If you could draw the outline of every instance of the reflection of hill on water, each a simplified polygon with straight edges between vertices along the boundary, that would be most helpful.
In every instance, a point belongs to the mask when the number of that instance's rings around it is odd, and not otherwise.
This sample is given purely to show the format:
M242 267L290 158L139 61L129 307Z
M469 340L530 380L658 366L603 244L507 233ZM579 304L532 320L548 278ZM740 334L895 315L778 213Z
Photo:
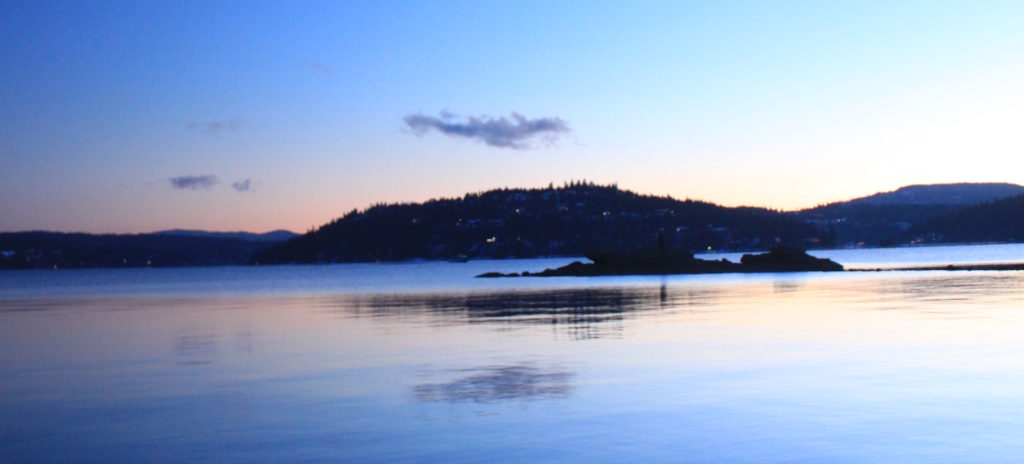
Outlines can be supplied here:
M718 294L712 289L677 291L663 285L659 287L562 289L552 290L494 292L459 294L410 294L372 295L359 298L353 309L361 315L373 317L402 317L427 314L431 323L451 324L482 323L515 326L550 325L565 330L575 339L591 339L621 333L622 323L626 318L657 310L676 309L681 306L710 305Z
M437 383L422 383L414 388L415 397L421 402L447 402L451 403L466 402L485 403L516 399L524 399L528 400L569 396L572 390L571 380L573 376L572 372L552 368L546 369L527 364L489 366L472 369L462 369L454 372L461 375L451 380Z
M994 315L984 309L1000 310L1014 307L1013 303L1008 304L1005 295L1015 293L1024 280L1021 273L1013 272L995 275L973 273L952 273L952 275L936 275L919 278L907 278L883 280L866 295L877 304L871 306L877 309L915 312L925 317L936 318L974 319L989 317ZM970 302L971 311L964 312L965 302ZM863 293L864 289L855 288Z

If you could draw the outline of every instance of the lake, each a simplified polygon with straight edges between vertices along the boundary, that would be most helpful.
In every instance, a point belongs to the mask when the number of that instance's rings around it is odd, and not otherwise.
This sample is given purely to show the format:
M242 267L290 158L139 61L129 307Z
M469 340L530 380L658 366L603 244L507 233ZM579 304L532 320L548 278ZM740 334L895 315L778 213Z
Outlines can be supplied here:
M485 271L514 272L560 266L573 259L162 269L3 271L0 280L0 462L900 462L1017 462L1024 452L1024 272L888 272L566 278L473 279ZM1024 244L812 251L851 267L1024 261Z

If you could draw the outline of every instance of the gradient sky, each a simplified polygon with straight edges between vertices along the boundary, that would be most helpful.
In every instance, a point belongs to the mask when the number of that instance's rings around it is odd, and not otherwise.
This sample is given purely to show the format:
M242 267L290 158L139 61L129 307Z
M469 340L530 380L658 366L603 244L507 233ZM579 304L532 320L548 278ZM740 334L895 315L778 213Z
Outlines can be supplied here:
M376 202L417 201L504 186L536 187L583 178L645 193L789 209L860 196L909 184L970 181L1024 181L1024 2L723 2L323 2L76 2L0 1L0 230L140 232L172 228L260 231L281 228L302 231ZM480 123L504 116L516 129L513 112L532 122L551 122L562 130L538 130L537 138L501 139ZM453 123L464 137L436 130L442 123Z

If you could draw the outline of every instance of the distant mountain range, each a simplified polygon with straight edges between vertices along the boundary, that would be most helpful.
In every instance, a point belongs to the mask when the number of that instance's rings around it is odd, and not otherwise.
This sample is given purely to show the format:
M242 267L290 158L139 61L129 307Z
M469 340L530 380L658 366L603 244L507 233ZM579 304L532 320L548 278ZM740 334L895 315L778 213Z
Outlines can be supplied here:
M255 233L239 231L231 232L217 232L198 230L171 229L152 233L156 235L183 236L196 237L223 238L230 238L256 242L276 242L285 241L300 235L293 232L281 229L263 233Z
M954 183L948 184L914 185L906 186L890 192L883 192L834 204L843 204L853 206L859 206L872 205L876 206L909 205L940 205L959 206L972 205L1024 194L1024 186L1007 183Z
M778 243L807 248L902 245L916 243L952 243L1024 241L1024 186L992 183L919 185L793 212L745 207L725 207L705 202L643 195L609 186L580 182L539 189L500 189L419 203L382 204L350 212L302 236L281 230L264 233L169 230L146 234L93 234L42 232L0 233L0 268L175 266L345 262L557 256L579 256L591 251L631 251L647 249L690 250L765 250Z
M143 234L98 234L43 232L16 232L0 233L0 268L56 268L205 266L214 265L245 265L250 263L253 256L263 251L278 241L286 240L297 235L287 231L275 231L262 234L230 232L183 231L178 230Z

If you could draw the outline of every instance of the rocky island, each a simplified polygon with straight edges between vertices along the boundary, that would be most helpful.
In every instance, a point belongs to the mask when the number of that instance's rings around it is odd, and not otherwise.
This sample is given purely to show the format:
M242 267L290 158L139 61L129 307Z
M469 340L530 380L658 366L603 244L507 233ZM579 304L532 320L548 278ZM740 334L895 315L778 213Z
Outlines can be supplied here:
M726 260L706 260L695 258L692 253L677 251L657 251L632 253L604 252L589 253L585 255L593 263L574 262L562 267L537 272L507 273L489 272L476 276L483 278L508 277L598 276L613 275L643 275L780 272L844 271L843 266L829 259L819 258L808 255L804 250L786 246L775 246L767 253L743 255L739 263Z

